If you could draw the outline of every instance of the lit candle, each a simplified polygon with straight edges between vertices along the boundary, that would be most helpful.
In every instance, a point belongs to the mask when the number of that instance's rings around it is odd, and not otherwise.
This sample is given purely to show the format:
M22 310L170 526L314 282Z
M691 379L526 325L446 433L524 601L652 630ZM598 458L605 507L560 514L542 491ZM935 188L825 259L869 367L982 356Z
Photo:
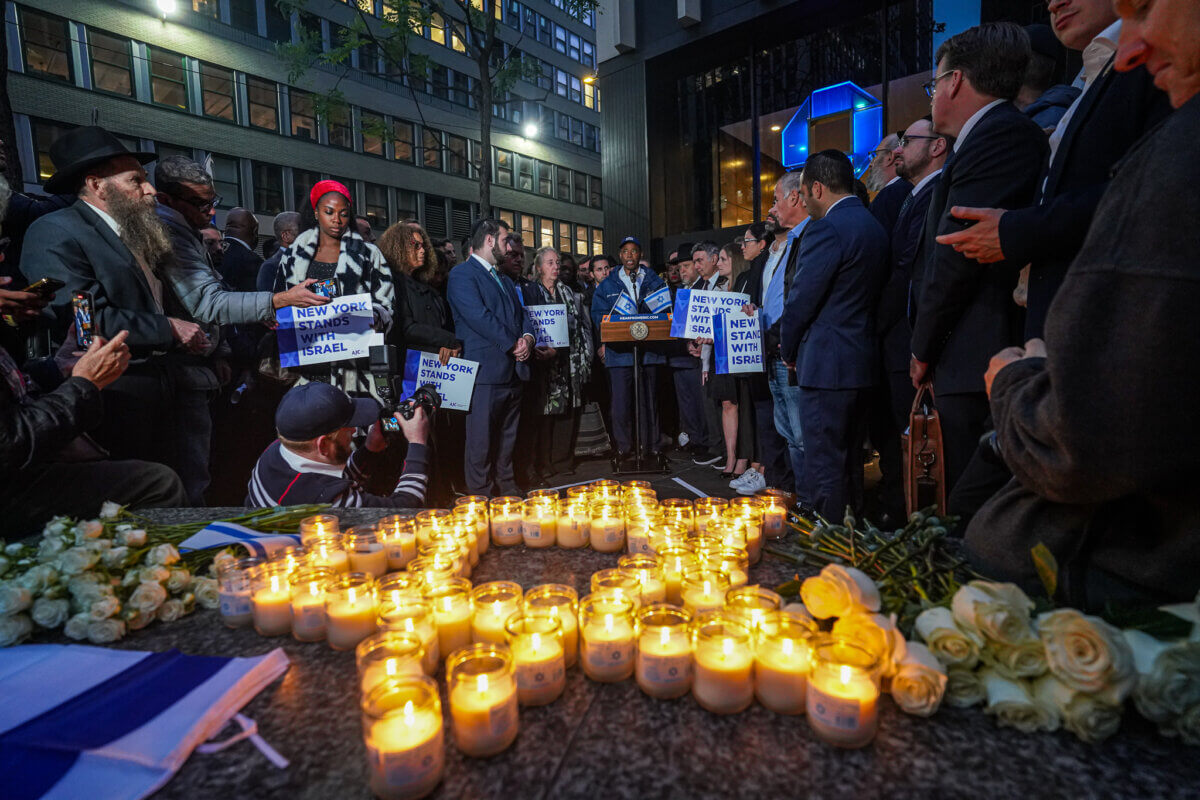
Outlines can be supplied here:
M661 517L656 513L646 513L630 510L627 506L626 529L627 552L631 554L649 554L653 552L651 548L651 531L653 527L661 524Z
M743 549L721 548L717 550L707 552L698 559L707 569L719 571L728 578L731 588L739 588L748 584L748 553Z
M448 557L444 554L440 553L429 557L418 556L411 561L407 568L407 574L413 583L419 587L433 585L444 579L458 576L460 565L457 558Z
M416 557L416 539L414 520L397 515L393 515L381 519L377 525L377 534L383 544L386 555L388 571L394 571L404 569L412 559Z
M356 664L360 682L360 692L365 696L382 682L404 676L424 676L423 664L424 650L420 636L414 632L396 631L381 631L364 639L356 646Z
M303 546L287 546L277 550L268 563L275 564L282 564L288 574L308 565L310 560L307 548Z
M452 565L452 574L461 577L470 577L470 564L466 548L459 540L455 539L450 531L443 531L435 534L433 538L427 543L418 545L418 558L427 558L435 561L442 560Z
M449 578L427 588L425 595L431 604L437 629L439 651L442 657L446 658L459 649L472 644L471 620L473 616L473 603L471 597L471 582L463 578Z
M762 497L763 505L762 528L764 536L769 539L779 539L785 535L786 507L779 497L771 495Z
M605 593L589 595L580 602L581 656L584 672L590 679L600 682L615 682L632 676L635 666L636 633L633 618L633 602L628 598Z
M625 526L622 507L614 502L603 502L593 505L589 539L591 548L599 552L611 553L619 551L624 543Z
M307 517L301 520L299 524L299 532L302 544L308 546L312 540L319 537L332 535L336 537L340 532L340 520L336 515L328 514L320 514Z
M345 574L350 572L348 557L345 551L339 533L317 537L308 542L310 565L329 568L338 573Z
M812 669L807 688L806 709L810 726L822 740L831 745L847 748L860 748L871 742L878 728L879 662L877 657L861 646L843 639L819 636L813 643Z
M682 580L686 571L697 564L694 553L688 548L678 546L660 549L658 559L665 585L666 601L677 606L682 604Z
M564 505L558 521L557 538L557 545L562 548L580 548L589 543L591 516L586 499L580 500L571 497Z
M291 633L292 616L291 605L291 589L286 568L283 564L269 564L263 566L256 572L253 583L251 599L253 607L253 620L255 629L261 636L276 636Z
M362 640L376 631L376 595L373 577L362 573L350 573L339 577L328 585L326 595L326 637L331 647L337 650L351 650Z
M547 584L531 588L526 594L524 600L524 608L527 613L551 615L558 619L563 638L565 666L570 669L578 660L578 625L577 612L578 596L574 588L563 584Z
M480 496L465 496L457 500L453 511L456 519L469 519L474 523L477 542L478 554L482 555L487 551L490 541L490 523L487 497Z
M335 573L327 568L311 567L299 570L293 574L291 598L292 628L293 637L300 641L318 641L324 639L326 630L325 602L326 586L335 577Z
M594 501L598 502L615 501L619 500L621 495L621 490L620 485L617 481L609 479L598 479L589 484L590 493Z
M695 531L700 534L705 534L710 525L720 523L722 511L728 506L728 501L722 498L715 498L709 497L700 499L694 502L695 512Z
M691 617L685 610L666 604L656 604L642 608L639 613L639 635L636 662L636 682L646 695L660 699L673 699L685 694L691 689L692 675L692 649L688 629Z
M694 528L694 507L691 500L675 498L660 500L659 507L664 519L682 527L685 533L690 533Z
M721 574L702 567L693 567L684 575L681 592L683 605L694 617L702 612L720 609L724 606L726 593L730 587L728 578Z
M379 541L374 530L369 527L358 527L349 529L344 535L344 545L347 552L350 571L370 574L380 578L388 572L388 557L383 545Z
M641 604L641 584L636 574L631 570L626 570L619 567L599 570L593 573L590 582L591 590L593 594L607 593L627 598L632 602L635 612Z
M518 732L518 696L513 674L513 656L507 647L488 644L477 644L456 652L447 663L447 679L455 740L460 750L468 756L485 757L499 753L511 745Z
M755 695L763 706L779 714L795 715L805 713L807 678L811 666L809 641L816 631L816 626L811 620L784 612L771 612L760 622L755 652Z
M666 602L666 585L656 556L639 554L622 556L618 561L618 568L635 577L639 583L641 605Z
M492 499L490 504L491 534L492 543L498 546L506 546L518 544L523 541L522 530L523 523L522 500L516 497L505 496Z
M246 558L227 564L219 569L218 576L219 610L222 621L226 626L233 628L243 627L253 622L253 610L251 600L251 578L262 562L255 558Z
M425 673L431 676L436 673L440 657L439 639L431 604L422 597L405 594L395 599L386 594L378 605L378 625L384 630L405 632L414 634L420 638L424 650L422 663Z
M530 613L516 613L510 617L506 625L509 646L513 656L519 703L529 706L544 705L557 700L565 687L565 662L563 641L559 619L548 614Z
M557 497L540 496L530 498L524 502L524 508L522 526L522 537L526 546L532 548L541 548L553 546L556 542L558 517L558 504Z
M511 615L520 610L523 598L523 591L518 583L506 581L496 581L475 586L472 595L475 610L472 621L472 638L477 643L506 644L505 624Z
M693 696L702 707L714 713L725 714L739 713L750 705L754 697L753 665L754 659L750 630L720 611L699 614L693 626L693 642L694 674L692 688Z
M385 800L414 800L428 795L435 789L443 776L445 755L443 719L437 683L423 676L407 676L384 684L362 699L363 730L369 769L369 788L374 795Z
M778 611L782 604L782 597L774 591L756 585L729 589L726 595L726 610L734 617L739 620L753 632L758 630L764 621L774 612Z

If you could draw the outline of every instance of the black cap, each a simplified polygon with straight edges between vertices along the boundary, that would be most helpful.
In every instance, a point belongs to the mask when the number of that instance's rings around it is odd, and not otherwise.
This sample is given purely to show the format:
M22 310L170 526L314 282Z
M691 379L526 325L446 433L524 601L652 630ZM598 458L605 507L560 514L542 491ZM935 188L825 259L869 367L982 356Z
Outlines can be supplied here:
M275 425L279 436L294 442L309 441L346 427L366 427L379 418L380 407L377 401L371 398L352 398L339 388L320 382L311 382L295 386L287 392L278 405L275 417Z
M145 164L157 159L157 154L148 152L131 152L113 134L98 126L86 126L71 130L61 136L50 145L49 154L57 172L44 183L44 189L51 193L71 193L78 190L85 171L89 168L118 157L129 156L137 159L139 163Z
M670 264L675 265L683 262L692 260L692 250L695 244L691 242L681 242L676 249L677 256L667 262Z
M1040 54L1052 59L1058 60L1063 55L1064 47L1054 33L1050 26L1045 24L1032 24L1024 26L1024 29L1029 38L1032 52Z

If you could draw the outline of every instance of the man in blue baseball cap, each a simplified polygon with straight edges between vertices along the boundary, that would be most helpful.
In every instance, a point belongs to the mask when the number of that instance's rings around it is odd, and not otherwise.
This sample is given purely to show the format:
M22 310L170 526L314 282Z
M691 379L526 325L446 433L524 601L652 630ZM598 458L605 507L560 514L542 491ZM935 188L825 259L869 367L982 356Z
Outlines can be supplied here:
M418 405L411 420L398 414L394 416L409 444L403 470L390 495L372 494L367 488L375 474L384 470L389 442L379 425L380 405L372 398L353 398L331 384L312 382L293 387L282 399L274 416L278 438L261 454L248 483L247 507L273 507L279 505L329 503L336 507L381 507L418 508L424 505L427 482L429 421L423 408ZM370 426L364 446L352 451L351 440L355 429Z

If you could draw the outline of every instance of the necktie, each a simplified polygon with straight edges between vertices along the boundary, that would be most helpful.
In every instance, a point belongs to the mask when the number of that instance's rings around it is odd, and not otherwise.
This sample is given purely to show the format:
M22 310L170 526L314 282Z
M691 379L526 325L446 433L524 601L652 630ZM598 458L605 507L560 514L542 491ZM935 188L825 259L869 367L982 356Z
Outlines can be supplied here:
M912 204L913 200L912 192L910 192L905 198L901 206L898 217L903 217L908 209Z

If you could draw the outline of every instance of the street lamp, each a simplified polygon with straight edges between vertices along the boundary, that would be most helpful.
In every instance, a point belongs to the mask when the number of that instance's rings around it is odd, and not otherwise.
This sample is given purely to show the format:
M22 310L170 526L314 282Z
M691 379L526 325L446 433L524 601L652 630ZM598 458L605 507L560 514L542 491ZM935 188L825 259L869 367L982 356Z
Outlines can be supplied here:
M156 4L164 19L169 15L171 15L175 13L177 9L177 4L176 0L156 0Z
M538 124L531 122L524 124L523 131L524 138L530 139L537 138L539 131Z

